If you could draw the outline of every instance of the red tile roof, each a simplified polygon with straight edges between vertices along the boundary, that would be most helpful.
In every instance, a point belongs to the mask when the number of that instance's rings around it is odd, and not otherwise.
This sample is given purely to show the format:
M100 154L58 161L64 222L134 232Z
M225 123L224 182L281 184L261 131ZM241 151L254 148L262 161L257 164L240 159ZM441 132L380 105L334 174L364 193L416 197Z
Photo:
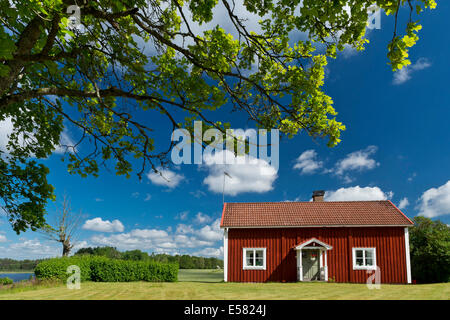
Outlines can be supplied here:
M414 224L390 201L361 201L327 202L323 202L273 202L251 203L225 203L222 214L221 227L285 227L324 226L409 226Z

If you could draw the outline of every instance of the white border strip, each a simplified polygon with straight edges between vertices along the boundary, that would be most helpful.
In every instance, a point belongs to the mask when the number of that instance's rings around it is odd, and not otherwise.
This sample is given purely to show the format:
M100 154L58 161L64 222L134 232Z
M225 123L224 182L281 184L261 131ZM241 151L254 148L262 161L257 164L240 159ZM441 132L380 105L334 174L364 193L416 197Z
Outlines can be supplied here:
M224 282L227 282L228 280L228 228L225 228L224 231L224 244L223 248L224 258Z
M407 282L409 285L412 281L411 280L411 272L410 253L409 236L409 232L408 227L405 227L405 249L407 274Z

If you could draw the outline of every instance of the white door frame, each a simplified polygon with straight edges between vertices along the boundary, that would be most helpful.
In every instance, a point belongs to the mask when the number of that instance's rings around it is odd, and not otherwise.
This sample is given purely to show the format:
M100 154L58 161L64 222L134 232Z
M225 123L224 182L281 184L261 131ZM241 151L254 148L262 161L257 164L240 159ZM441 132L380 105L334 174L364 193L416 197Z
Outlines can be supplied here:
M312 249L320 251L320 263L319 261L320 272L324 271L324 281L327 282L328 280L327 252L327 251L332 249L332 246L320 241L315 238L313 238L295 247L295 249L297 252L297 277L298 281L303 281L302 250L312 250ZM307 246L313 243L316 243L320 246Z

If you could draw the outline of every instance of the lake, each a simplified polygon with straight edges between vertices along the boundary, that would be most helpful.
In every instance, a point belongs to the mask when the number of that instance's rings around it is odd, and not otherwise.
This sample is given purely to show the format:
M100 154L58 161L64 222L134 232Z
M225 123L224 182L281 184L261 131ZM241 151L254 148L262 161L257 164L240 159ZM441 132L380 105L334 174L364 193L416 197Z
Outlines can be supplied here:
M2 278L7 277L11 279L15 282L18 282L22 280L28 280L31 274L32 275L34 276L34 273L30 272L32 273L0 273L0 278Z

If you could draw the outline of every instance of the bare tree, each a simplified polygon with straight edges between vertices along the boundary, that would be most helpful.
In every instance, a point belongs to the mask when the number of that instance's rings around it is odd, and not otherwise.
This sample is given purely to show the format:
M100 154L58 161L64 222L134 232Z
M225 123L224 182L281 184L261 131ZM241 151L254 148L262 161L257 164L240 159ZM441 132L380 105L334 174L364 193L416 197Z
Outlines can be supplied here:
M61 243L63 247L62 256L68 256L74 245L74 240L77 232L80 225L82 216L82 212L75 213L71 210L70 201L65 194L60 208L56 211L56 215L55 222L54 226L48 225L39 230L49 239Z

